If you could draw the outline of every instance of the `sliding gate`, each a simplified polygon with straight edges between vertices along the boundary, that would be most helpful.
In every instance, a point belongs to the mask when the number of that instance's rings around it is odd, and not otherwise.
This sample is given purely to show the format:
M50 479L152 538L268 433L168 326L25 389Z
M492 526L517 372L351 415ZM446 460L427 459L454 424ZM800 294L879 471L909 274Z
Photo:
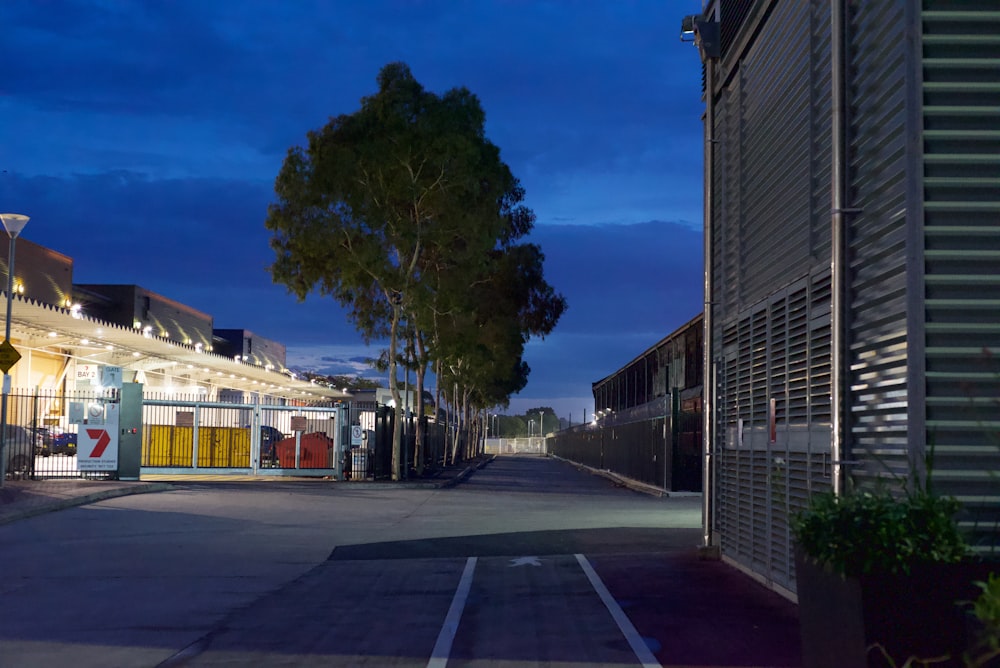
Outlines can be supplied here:
M258 403L240 403L144 398L143 402L141 474L214 474L327 476L342 480L347 446L350 441L347 410L340 406L316 407L275 405Z

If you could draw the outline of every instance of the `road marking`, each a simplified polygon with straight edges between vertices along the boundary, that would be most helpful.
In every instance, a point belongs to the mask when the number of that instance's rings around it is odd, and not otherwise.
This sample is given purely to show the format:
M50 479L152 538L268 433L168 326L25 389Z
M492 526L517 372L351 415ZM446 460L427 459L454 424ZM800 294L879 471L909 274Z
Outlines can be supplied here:
M538 557L534 556L528 556L512 559L510 561L510 567L516 567L528 565L537 567L542 565Z
M463 611L470 591L474 572L477 561L477 557L469 557L445 620L434 647L427 668L442 668L446 666Z
M574 555L597 593L609 611L637 657L644 668L663 668L657 660L624 612L614 599L583 553Z

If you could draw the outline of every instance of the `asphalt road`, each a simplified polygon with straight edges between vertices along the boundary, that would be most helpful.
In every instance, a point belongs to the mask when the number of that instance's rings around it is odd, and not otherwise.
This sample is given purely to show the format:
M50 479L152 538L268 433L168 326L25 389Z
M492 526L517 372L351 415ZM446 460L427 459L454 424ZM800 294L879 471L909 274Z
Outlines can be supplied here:
M0 526L0 666L450 666L597 665L795 665L795 652L774 655L773 633L797 632L778 598L751 591L754 623L749 644L715 620L710 625L722 637L707 642L716 663L703 663L706 639L678 632L676 618L665 619L662 596L649 598L652 589L672 589L676 600L700 576L708 588L725 580L744 588L750 581L722 564L692 560L699 533L700 499L648 497L549 458L499 458L456 487L444 489L352 489L350 485L285 482L182 484L172 491L118 498ZM687 596L719 596L708 590Z

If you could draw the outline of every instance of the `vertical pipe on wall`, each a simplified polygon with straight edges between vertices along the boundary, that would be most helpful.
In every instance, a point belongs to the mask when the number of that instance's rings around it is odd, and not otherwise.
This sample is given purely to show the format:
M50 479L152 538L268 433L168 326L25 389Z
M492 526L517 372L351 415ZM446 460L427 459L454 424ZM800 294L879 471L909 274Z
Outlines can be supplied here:
M847 176L847 138L846 51L846 0L831 0L831 197L832 203L831 234L831 415L831 484L835 494L843 493L844 407L844 361L846 289L846 234L845 227Z
M704 261L703 365L702 396L703 469L702 473L703 527L703 547L707 548L712 545L712 516L713 452L712 425L714 406L714 385L712 381L713 275L713 246L712 242L714 179L715 111L714 105L715 61L707 59L704 62L706 82L705 86L706 106L704 125L704 190L703 197L704 239L703 243Z

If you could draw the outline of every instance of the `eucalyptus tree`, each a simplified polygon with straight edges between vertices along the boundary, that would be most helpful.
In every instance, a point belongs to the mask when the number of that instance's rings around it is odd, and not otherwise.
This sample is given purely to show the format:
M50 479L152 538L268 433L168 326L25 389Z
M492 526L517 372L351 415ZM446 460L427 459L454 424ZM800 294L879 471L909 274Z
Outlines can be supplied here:
M544 255L538 245L522 242L509 244L490 253L477 278L465 290L448 292L458 302L452 304L446 327L439 327L439 354L443 362L445 379L461 388L461 414L465 425L471 424L469 417L472 412L498 405L507 406L510 397L526 386L530 369L523 357L525 346L532 337L544 337L553 330L566 308L566 301L544 278Z
M331 118L324 127L308 132L306 146L290 148L275 182L277 201L269 206L266 224L276 258L270 269L274 282L284 285L302 301L311 293L331 297L347 309L348 317L368 343L388 340L389 385L396 409L392 459L393 479L401 477L402 404L395 376L404 321L416 325L426 320L420 313L432 302L433 282L426 280L427 257L451 256L451 281L464 272L475 276L488 252L525 232L519 228L524 214L519 204L523 195L495 146L484 136L485 115L477 98L465 88L455 88L440 96L425 90L404 63L390 63L378 73L378 92L362 99L359 110Z

